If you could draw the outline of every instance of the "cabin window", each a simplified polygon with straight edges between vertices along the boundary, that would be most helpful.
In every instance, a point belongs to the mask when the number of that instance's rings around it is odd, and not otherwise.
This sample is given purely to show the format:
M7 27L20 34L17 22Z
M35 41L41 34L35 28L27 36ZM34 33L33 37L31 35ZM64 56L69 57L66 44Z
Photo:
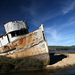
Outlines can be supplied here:
M16 31L16 36L19 36L20 34L20 32L18 31Z
M11 34L13 38L15 36L15 32L13 32Z
M11 32L11 36L13 37L23 35L28 33L28 30L19 30L21 31L17 31Z

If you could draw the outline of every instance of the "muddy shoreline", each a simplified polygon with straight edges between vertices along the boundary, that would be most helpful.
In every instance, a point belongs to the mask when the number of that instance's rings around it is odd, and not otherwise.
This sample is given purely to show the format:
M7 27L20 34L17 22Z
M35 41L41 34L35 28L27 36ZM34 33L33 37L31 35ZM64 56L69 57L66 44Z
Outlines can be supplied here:
M50 61L49 65L46 66L46 69L52 71L53 72L64 69L70 68L74 66L75 66L75 53L70 53L66 52L68 53L65 52L63 53L51 53L50 56Z
M75 66L75 60L74 59L75 59L75 53L50 53L50 62L49 65L46 66L45 71L49 72L49 73L53 73L61 70L64 70L64 69L70 68ZM26 68L24 68L24 65L26 65L26 64L23 64L26 61L22 59L19 59L17 60L17 63L15 63L15 60L11 63L11 61L10 61L10 63L5 63L3 65L1 65L2 66L2 69L0 68L0 73L19 72L19 71L26 71ZM32 68L36 67L34 70L35 72L36 70L41 70L41 68L39 69L39 67L37 68L37 66L36 66L34 64L32 66L30 65L31 69L27 71L33 71L33 70L31 70ZM38 66L42 63L40 63L38 65L37 60L34 62L37 63ZM5 58L5 59L3 58L4 59L3 61L5 60L6 61L6 60L11 60L7 58L7 59ZM19 63L20 60L21 60L22 62ZM11 70L11 67L13 68L13 70ZM29 60L30 64L32 63ZM5 68L5 64L7 64ZM9 69L9 71L7 69ZM11 65L11 64L13 64ZM21 67L23 67L21 68ZM26 60L27 61L27 60ZM17 63L18 63L18 64ZM15 67L14 66L15 66ZM36 69L37 68L37 69ZM2 70L2 71L1 70Z

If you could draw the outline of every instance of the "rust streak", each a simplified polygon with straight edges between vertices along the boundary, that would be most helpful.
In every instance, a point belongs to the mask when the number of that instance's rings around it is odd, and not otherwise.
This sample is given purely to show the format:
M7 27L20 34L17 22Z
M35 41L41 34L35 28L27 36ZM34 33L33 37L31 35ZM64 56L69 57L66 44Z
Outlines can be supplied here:
M12 42L11 48L14 48L15 47L13 43Z
M23 39L23 41L21 45L23 47L25 47L26 43L26 39L27 38Z
M23 38L20 38L19 41L20 45L23 41Z
M27 45L31 45L32 38L32 34L34 33L31 33L29 37L27 39Z

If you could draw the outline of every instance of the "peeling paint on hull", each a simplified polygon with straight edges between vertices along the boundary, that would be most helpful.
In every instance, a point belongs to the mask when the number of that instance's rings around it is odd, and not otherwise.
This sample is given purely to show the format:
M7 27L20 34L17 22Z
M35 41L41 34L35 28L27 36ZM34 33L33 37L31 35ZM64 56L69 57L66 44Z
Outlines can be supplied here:
M45 35L44 30L42 25L40 28L26 35L25 35L22 37L16 40L15 41L8 44L0 48L0 55L5 55L6 57L17 58L26 57L30 57L31 59L34 58L39 60L43 62L45 66L46 65L49 64L50 59L49 56L49 52L47 44Z

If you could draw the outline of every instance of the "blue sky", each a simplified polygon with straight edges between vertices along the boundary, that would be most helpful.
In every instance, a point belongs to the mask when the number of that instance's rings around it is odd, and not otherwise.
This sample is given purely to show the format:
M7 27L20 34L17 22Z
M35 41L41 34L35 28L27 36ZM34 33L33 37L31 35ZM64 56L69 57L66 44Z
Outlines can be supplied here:
M3 26L4 24L5 23L10 21L27 19L27 20L29 27L29 32L30 32L37 29L42 24L44 24L44 27L47 41L48 45L63 46L70 46L75 45L75 0L0 0L0 35L5 33L5 30Z

